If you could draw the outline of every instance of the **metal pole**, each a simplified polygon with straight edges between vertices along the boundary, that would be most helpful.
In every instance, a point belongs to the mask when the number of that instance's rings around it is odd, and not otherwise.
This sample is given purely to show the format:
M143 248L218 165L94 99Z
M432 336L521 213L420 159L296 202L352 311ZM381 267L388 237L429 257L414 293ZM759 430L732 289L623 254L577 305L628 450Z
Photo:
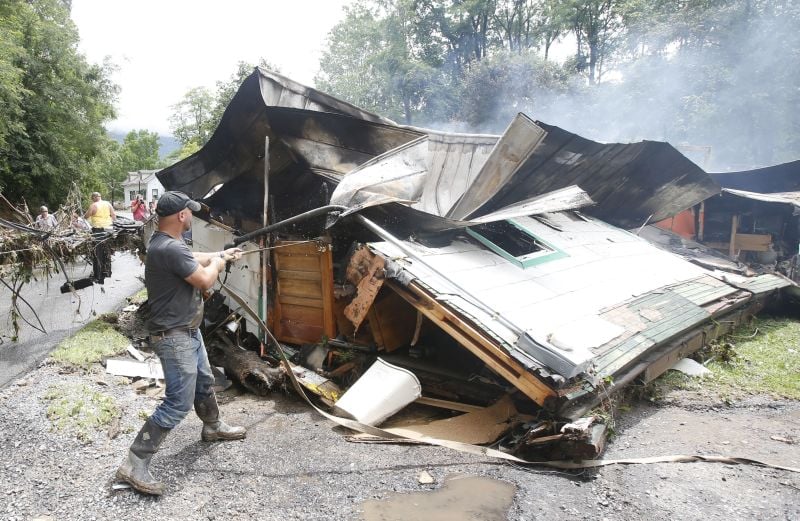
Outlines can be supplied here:
M268 298L267 277L271 271L269 255L270 255L269 249L261 253L261 299L260 297L261 307L260 311L262 322L267 323ZM269 189L269 137L266 135L264 149L264 172L263 181L264 185L262 225L265 229L268 225ZM265 347L267 342L266 333L262 332L261 337L260 350L261 356L265 355ZM260 239L260 247L271 246L271 234Z

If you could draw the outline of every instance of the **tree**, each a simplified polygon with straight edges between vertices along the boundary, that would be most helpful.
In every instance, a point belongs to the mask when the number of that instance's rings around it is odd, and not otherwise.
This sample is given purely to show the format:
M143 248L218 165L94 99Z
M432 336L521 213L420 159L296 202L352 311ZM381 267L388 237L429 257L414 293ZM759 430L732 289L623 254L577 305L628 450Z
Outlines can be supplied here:
M532 49L522 54L508 51L496 54L482 61L465 75L464 88L460 97L461 103L458 119L467 122L473 130L484 132L502 132L517 113L522 112L550 121L556 106L561 118L565 118L570 110L574 112L578 107L569 108L569 103L563 103L564 98L575 99L581 89L572 79L572 71L559 65L546 61Z
M125 137L120 152L120 158L122 166L126 171L150 170L155 169L159 159L159 138L158 133L145 130L132 130Z
M207 144L214 130L214 96L207 87L195 87L186 92L181 101L171 107L173 113L169 118L170 126L174 136L184 145L194 143L200 146Z
M0 4L0 187L7 197L14 199L26 198L34 204L46 203L53 204L64 199L72 181L81 181L91 174L90 165L95 158L102 153L106 137L103 124L114 116L113 102L118 89L109 80L111 64L91 65L78 51L78 32L69 17L68 2L56 0L40 0L35 2L8 0Z
M617 0L577 0L572 3L572 13L571 17L572 29L577 41L577 63L580 70L588 69L588 77L591 84L599 83L602 76L604 64L615 50L616 37L619 33L621 25L621 6L624 2Z

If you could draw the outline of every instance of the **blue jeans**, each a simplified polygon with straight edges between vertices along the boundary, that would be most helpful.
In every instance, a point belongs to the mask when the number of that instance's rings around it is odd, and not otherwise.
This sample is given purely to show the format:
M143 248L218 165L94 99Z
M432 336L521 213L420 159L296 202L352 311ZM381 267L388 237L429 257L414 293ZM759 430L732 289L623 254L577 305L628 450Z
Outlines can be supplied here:
M165 397L151 416L152 420L161 427L171 429L177 426L186 416L195 402L204 400L213 394L212 386L214 381L202 336L199 331L196 330L190 333L176 335L163 338L153 345L153 349L160 359L165 377L166 388Z

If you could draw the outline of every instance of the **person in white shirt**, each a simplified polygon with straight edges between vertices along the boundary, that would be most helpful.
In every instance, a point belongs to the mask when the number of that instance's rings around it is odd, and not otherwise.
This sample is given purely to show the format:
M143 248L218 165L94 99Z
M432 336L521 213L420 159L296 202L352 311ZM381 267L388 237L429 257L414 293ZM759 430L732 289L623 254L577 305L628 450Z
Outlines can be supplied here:
M56 228L58 224L55 217L49 213L47 206L40 206L40 213L37 217L35 221L35 226L40 229L44 231L48 231L52 230Z

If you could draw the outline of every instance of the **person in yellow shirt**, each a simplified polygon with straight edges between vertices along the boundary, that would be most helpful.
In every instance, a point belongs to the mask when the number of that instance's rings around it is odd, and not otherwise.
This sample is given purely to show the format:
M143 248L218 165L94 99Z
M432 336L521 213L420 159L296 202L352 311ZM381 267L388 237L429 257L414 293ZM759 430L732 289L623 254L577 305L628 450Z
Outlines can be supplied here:
M89 221L93 229L100 229L111 228L113 221L116 217L113 207L109 202L102 200L101 196L99 192L93 192L91 196L93 202L89 207L86 213L86 217Z
M113 226L113 220L117 218L112 205L108 202L103 200L99 192L93 192L91 196L93 201L86 213L86 217L90 222L93 240L95 244L92 257L93 273L92 277L94 281L100 284L104 284L104 279L111 276L111 250L107 243L107 241L110 236L110 230Z

